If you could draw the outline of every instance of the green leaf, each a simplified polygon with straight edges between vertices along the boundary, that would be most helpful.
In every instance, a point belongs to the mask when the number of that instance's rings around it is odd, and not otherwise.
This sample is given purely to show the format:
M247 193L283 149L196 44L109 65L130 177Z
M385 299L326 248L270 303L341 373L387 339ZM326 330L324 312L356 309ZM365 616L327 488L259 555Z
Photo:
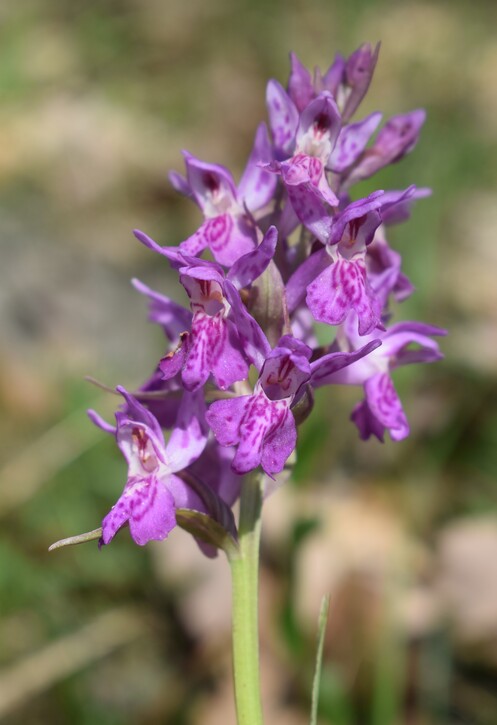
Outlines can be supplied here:
M63 547L76 545L101 538L102 534L102 529L101 527L91 531L77 535L71 537L65 538L54 543L49 547L48 551L52 551Z
M329 605L329 593L323 597L321 604L318 625L317 649L316 658L316 664L312 692L312 699L310 725L316 725L317 721L319 695L319 691L321 676L324 642L325 633L328 619Z
M205 513L189 509L176 509L176 521L178 526L202 541L210 545L223 550L228 554L233 552L238 549L238 545L234 537L217 521Z

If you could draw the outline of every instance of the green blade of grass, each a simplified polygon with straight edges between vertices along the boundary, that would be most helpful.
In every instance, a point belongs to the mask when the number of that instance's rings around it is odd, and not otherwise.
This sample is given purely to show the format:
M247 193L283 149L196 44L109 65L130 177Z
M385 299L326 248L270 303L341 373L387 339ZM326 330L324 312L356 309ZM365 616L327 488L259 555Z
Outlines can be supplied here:
M325 633L328 619L329 605L329 593L323 596L321 604L318 625L316 663L312 691L312 697L310 725L316 725L317 720L321 674Z

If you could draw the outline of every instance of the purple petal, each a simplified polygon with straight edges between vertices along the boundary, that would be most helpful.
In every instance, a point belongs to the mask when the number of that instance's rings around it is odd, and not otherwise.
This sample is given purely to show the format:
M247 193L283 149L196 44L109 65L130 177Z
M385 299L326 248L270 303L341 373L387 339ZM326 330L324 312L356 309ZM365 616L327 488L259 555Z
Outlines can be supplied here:
M231 319L225 320L224 333L222 348L220 354L213 356L212 372L215 382L218 388L225 390L238 381L246 380L248 377L249 366L242 352L243 346L239 336L238 329Z
M323 166L317 158L299 156L288 162L283 162L281 166L282 174L290 202L298 218L320 241L324 242L328 239L331 222L330 216L325 204L337 205L339 201L329 187L323 172Z
M87 414L92 423L101 429L105 432L110 433L114 435L116 434L116 426L110 424L101 417L97 412L92 409L87 410Z
M368 178L380 169L387 165L398 161L412 150L417 142L420 130L425 120L426 115L424 110L419 109L409 113L392 117L379 133L373 146L365 152L362 159L351 173L348 179L349 184Z
M312 99L314 95L314 91L310 72L305 67L294 52L290 53L291 70L288 85L288 93L300 113L302 112Z
M243 479L232 470L231 463L235 452L232 446L221 446L215 439L211 439L199 459L190 466L189 470L211 488L228 506L232 506L239 497L241 485Z
M117 442L127 461L130 466L134 465L137 456L134 438L136 429L142 430L145 439L151 440L155 453L161 461L165 463L165 454L164 439L161 427L152 413L148 410L132 395L123 386L117 386L116 391L120 393L125 400L125 405L115 413L117 424Z
M188 183L197 202L202 211L208 216L214 216L216 211L220 212L235 201L237 196L236 188L232 175L224 166L204 162L188 153L184 152Z
M354 124L350 124L342 128L338 137L336 145L329 158L327 166L335 173L341 173L353 164L363 152L381 120L382 114L378 112L371 114L362 121Z
M266 98L271 129L276 149L283 157L287 156L292 152L299 119L299 114L297 109L292 101L282 86L276 80L270 80L267 87Z
M180 381L176 378L172 378L165 381L158 365L157 368L147 381L134 393L134 397L144 404L156 419L161 427L168 429L172 428L176 421L180 402L179 392L181 387ZM148 393L162 393L161 397L148 397Z
M331 260L324 247L310 256L301 264L287 282L286 289L286 294L289 314L292 314L296 309L305 296L308 285L325 269L331 264Z
M310 379L311 369L309 362L312 352L308 346L291 336L283 336L277 346L266 359L260 375L259 382L268 398L273 401L288 398L293 398L301 386Z
M384 354L392 359L392 364L396 366L420 362L434 362L443 358L443 354L439 350L438 343L429 336L443 336L447 334L446 330L421 323L411 322L403 322L391 327L384 336ZM412 344L420 345L418 349L406 349Z
M229 302L232 308L233 319L238 331L243 350L248 359L260 370L267 356L269 355L271 348L267 339L259 325L250 315L242 302L238 292L232 283L228 280L225 281L225 295Z
M340 352L330 353L323 356L311 364L311 383L314 388L318 388L333 382L339 382L334 378L329 379L332 375L363 358L376 349L382 344L380 340L373 340L354 352Z
M182 372L182 380L186 389L190 391L196 390L206 383L212 370L215 358L221 354L225 332L225 323L220 316L212 317L202 312L198 312L194 315L186 360Z
M393 385L393 383L388 373L379 373L371 378L365 383L364 387L366 395L366 401L372 416L382 425L389 430L391 438L396 441L401 440L409 435L409 426L400 401Z
M162 481L153 475L146 478L135 478L129 479L123 493L102 523L102 539L104 544L108 544L123 525L129 522L131 536L138 545L143 546L151 540L164 540L176 524L174 499Z
M225 276L221 266L217 263L206 260L193 257L184 257L185 264L180 269L180 282L185 288L189 296L191 301L195 302L199 293L204 297L201 291L202 285L198 282L205 281L215 282L222 288Z
M315 334L314 319L307 307L302 306L297 308L293 314L291 325L292 333L294 337L300 340L310 347L314 348L318 347L318 342Z
M384 442L384 438L385 428L372 413L366 401L362 401L355 406L351 415L351 419L358 428L361 440L368 440L373 434L380 442Z
M169 470L173 473L184 469L199 457L206 445L208 433L208 428L205 417L205 404L202 390L192 393L185 391L179 408L177 421L167 444L166 453L169 463Z
M158 244L150 237L140 230L134 230L133 233L136 238L143 244L150 249L166 257L170 260L172 267L177 268L182 262L181 252L178 247L162 246Z
M343 116L344 120L348 120L353 114L368 91L377 61L380 47L379 42L373 50L370 44L364 44L350 56L346 63L345 70L346 84L352 89L347 99L343 112Z
M235 398L217 401L211 404L207 412L206 417L208 423L212 429L215 436L220 445L225 446L232 446L238 444L240 440L240 425L251 396L247 395Z
M329 91L335 98L337 95L338 89L341 83L345 80L346 60L341 54L336 54L333 62L323 77L319 69L316 68L314 85L318 93L325 90Z
M255 211L265 206L272 199L276 186L277 180L274 174L262 168L260 164L268 164L272 161L273 155L266 124L261 122L257 130L252 150L246 167L238 186L238 199L243 201L250 211Z
M163 380L168 381L175 377L182 369L186 361L190 342L190 333L186 332L181 335L180 341L175 349L165 355L159 362L159 369Z
M237 473L242 474L249 472L261 464L266 439L274 435L279 427L283 426L286 422L287 416L291 416L289 409L288 401L283 400L270 402L262 392L252 396L248 404L240 426L240 441L232 464L233 468ZM286 458L282 460L281 458L273 460L269 454L270 471L264 468L265 472L271 475L282 470ZM288 451L286 457L292 452Z
M347 232L347 225L351 225L348 236L355 238L361 233L362 244L366 245L371 242L374 231L381 222L381 217L377 214L373 215L366 224L366 217L380 208L382 201L383 191L379 190L366 197L349 204L333 220L329 242L332 245L339 243Z
M407 189L402 191L389 191L385 192L381 209L382 221L388 225L400 223L407 220L410 216L412 204L417 200L431 196L432 192L431 189L425 187L419 188L413 185Z
M133 286L142 294L149 298L149 320L161 326L169 340L173 342L177 341L181 332L189 329L191 322L191 312L178 304L169 298L153 290L139 280L135 278L132 281Z
M242 256L234 263L227 275L227 277L233 284L238 289L248 286L264 272L274 255L276 247L278 235L276 227L270 226L261 243L257 249Z
M294 210L292 205L289 200L285 204L279 218L277 225L279 232L279 239L285 239L293 233L300 223L300 221Z
M310 102L301 114L296 136L297 148L303 152L312 155L320 155L316 152L320 144L326 141L330 151L334 146L341 127L341 119L339 111L333 96L329 92L324 92ZM306 151L304 147L308 142L314 148L314 152ZM330 154L326 153L326 160Z
M211 226L212 219L208 219L202 223L202 225L197 229L195 233L179 244L179 249L186 254L193 256L199 255L203 250L209 246L211 233Z
M184 176L175 171L171 171L169 174L169 180L173 187L177 192L190 198L194 197L193 196L192 190L188 182Z
M278 473L282 471L287 460L296 447L297 437L296 425L291 411L287 410L286 415L276 430L265 439L261 459L261 465L264 471L270 475Z
M363 260L356 260L350 261L342 259L330 265L308 286L306 299L308 306L316 320L333 325L338 325L344 321L348 313L352 310L356 312L359 323L359 335L369 334L376 327L381 324L381 307L368 283L365 266Z

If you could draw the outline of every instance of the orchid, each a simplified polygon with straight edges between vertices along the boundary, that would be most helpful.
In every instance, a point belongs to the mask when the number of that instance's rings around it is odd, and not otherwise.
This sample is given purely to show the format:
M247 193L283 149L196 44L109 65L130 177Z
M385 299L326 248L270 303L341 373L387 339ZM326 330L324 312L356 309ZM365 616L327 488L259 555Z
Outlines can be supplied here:
M353 184L402 159L416 144L426 115L420 109L392 117L379 129L383 115L377 111L351 122L369 88L380 50L365 43L347 58L337 55L327 71L310 73L293 53L287 90L275 79L268 81L266 97L271 137L264 121L259 125L247 165L237 186L227 167L205 162L184 150L186 176L171 172L171 184L200 208L204 220L180 246L161 244L137 229L134 236L176 274L186 305L134 278L133 286L148 302L149 320L162 329L167 343L162 357L151 361L152 374L132 392L119 385L115 391L122 399L113 426L89 410L91 421L113 436L129 467L123 492L103 519L101 528L63 543L76 543L96 537L105 546L126 526L137 545L165 539L177 524L194 536L207 557L225 551L233 573L234 663L238 725L261 724L256 630L258 541L263 500L282 483L298 453L298 429L313 411L315 390L328 385L361 385L365 395L350 414L361 438L404 440L410 426L392 380L397 366L438 361L443 357L436 338L447 334L442 328L419 322L391 322L397 306L415 290L403 270L401 253L389 244L389 226L407 220L414 202L432 193L412 185L403 190L377 190L362 198L353 195ZM320 345L318 323L324 323L328 342ZM238 527L230 507L240 501Z
M185 393L174 431L166 447L160 426L156 418L122 387L116 389L125 399L125 409L117 412L115 428L104 422L94 411L90 411L90 416L94 422L105 430L115 434L118 445L128 464L128 478L122 494L115 505L103 520L101 544L109 544L119 529L128 523L133 541L142 546L152 540L164 540L176 525L175 508L204 508L197 494L193 491L175 474L190 465L201 453L205 446L207 439L202 398Z
M184 152L186 171L186 179L176 172L171 172L170 180L176 190L185 195L192 198L202 211L205 221L193 235L179 245L186 254L197 255L208 247L212 252L217 262L226 266L232 265L239 257L255 248L260 233L252 218L252 214L266 205L274 195L275 181L267 171L260 167L259 163L269 163L273 157L265 123L261 124L257 131L252 152L239 184L237 188L230 171L218 164L212 164L201 161L188 152Z

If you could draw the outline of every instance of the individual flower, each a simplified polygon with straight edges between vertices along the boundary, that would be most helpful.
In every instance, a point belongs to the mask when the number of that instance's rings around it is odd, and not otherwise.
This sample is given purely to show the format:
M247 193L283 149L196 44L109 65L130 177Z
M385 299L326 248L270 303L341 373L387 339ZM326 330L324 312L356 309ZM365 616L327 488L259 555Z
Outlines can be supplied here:
M90 417L95 424L108 432L114 433L118 444L128 464L128 478L122 494L102 523L102 544L109 544L119 529L128 523L133 541L142 546L152 540L164 540L176 524L175 514L176 508L189 508L204 512L205 506L200 497L176 474L188 466L201 455L207 440L207 429L205 423L203 398L197 394L185 393L178 414L176 425L166 446L161 428L156 418L121 386L116 389L123 396L125 403L124 409L116 411L116 427L104 422L94 411L89 411Z
M382 305L368 279L366 265L366 255L367 247L372 241L376 230L381 222L380 209L382 192L375 192L368 197L349 204L343 211L329 220L328 230L322 238L326 243L324 249L319 250L310 256L291 277L287 286L287 298L290 311L296 309L302 297L306 292L306 302L315 319L332 325L337 325L343 322L352 309L356 312L360 335L368 334L381 324Z
M189 255L199 255L204 249L209 248L218 263L229 267L241 256L253 250L258 243L260 234L254 221L252 214L266 205L273 196L276 182L272 174L260 166L271 162L272 152L265 124L261 124L257 131L252 152L239 184L237 188L230 172L223 166L201 161L188 152L184 152L186 171L186 179L176 172L170 173L170 180L176 190L192 198L202 211L205 220L198 230L190 237L180 244L180 249Z
M334 206L338 205L338 198L328 184L325 171L335 145L341 126L341 119L335 102L331 94L325 92L310 102L300 115L289 97L280 84L273 80L269 82L267 90L267 102L273 136L278 160L267 166L274 172L281 174L291 204L298 218L305 224L308 206L316 198L319 202Z
M238 290L249 285L262 274L273 257L277 239L276 227L270 227L259 247L238 259L226 275L218 264L184 255L178 248L161 247L141 232L136 232L137 238L150 248L168 257L179 270L180 281L189 296L191 311L191 330L182 332L176 349L166 355L160 362L160 369L164 379L170 379L180 373L184 387L191 391L199 389L212 375L216 385L221 389L228 389L233 383L247 378L250 363L254 362L253 354L255 347L259 349L263 335L239 299ZM168 316L162 313L163 308L167 311L166 297L154 297L154 318L158 320Z
M331 374L360 358L378 345L378 341L372 341L359 350L350 353L336 352L324 356L310 363L312 352L307 345L291 336L283 336L277 347L267 354L260 367L259 378L252 393L243 396L217 401L210 405L206 418L221 446L237 446L232 465L234 471L242 475L260 466L270 476L282 471L286 461L295 448L297 437L296 425L291 406L303 397L306 386L320 387Z
M368 178L381 169L388 165L396 162L412 151L418 140L421 128L427 115L423 109L418 109L407 113L391 117L378 134L372 146L364 150L342 181L343 188L347 188L357 182Z
M324 383L363 385L366 398L355 407L351 417L358 428L361 438L365 440L374 434L382 443L387 429L395 442L403 439L409 434L409 426L400 400L395 390L390 373L398 367L406 364L434 362L443 358L437 342L431 337L447 335L445 330L419 322L407 321L395 324L383 331L375 331L374 335L381 340L382 345L351 365L326 377ZM348 351L356 349L364 343L364 337L357 336L356 329L357 323L352 313L337 337L341 348Z

